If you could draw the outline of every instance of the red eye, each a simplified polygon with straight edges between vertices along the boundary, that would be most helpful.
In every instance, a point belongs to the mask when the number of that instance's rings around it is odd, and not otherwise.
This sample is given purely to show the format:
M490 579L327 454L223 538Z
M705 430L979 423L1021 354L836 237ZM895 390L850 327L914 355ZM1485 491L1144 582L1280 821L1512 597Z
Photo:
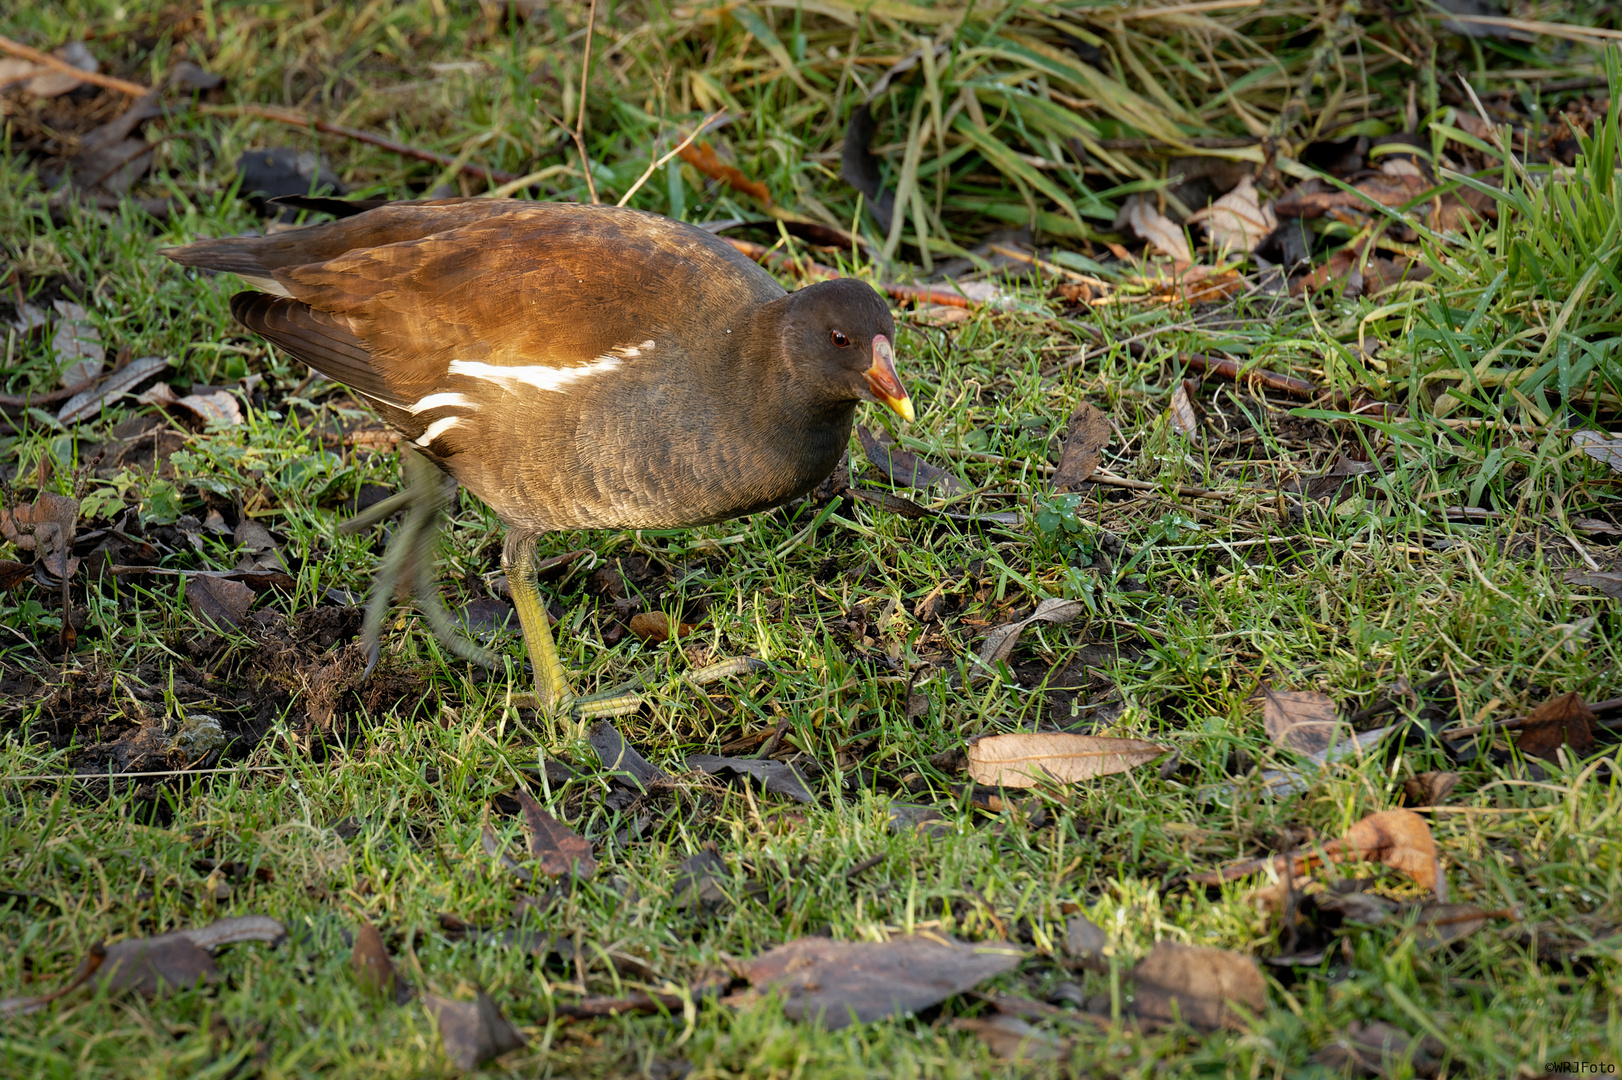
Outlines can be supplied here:
M840 348L847 348L851 343L846 334L838 330L834 330L830 332L830 340L835 347Z

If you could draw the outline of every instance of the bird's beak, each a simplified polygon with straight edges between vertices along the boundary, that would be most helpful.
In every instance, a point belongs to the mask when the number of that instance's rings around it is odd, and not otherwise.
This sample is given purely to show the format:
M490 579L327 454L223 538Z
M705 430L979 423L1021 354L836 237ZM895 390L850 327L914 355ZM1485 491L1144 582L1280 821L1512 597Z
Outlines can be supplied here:
M915 418L914 407L901 383L895 366L893 346L884 335L875 335L872 346L873 364L863 373L869 388L877 401L894 411L903 421L912 422Z

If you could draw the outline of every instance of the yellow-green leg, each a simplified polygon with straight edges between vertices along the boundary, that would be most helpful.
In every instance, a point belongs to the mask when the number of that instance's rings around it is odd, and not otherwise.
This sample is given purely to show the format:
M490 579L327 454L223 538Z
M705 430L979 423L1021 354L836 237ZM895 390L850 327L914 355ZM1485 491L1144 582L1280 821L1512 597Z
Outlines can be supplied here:
M578 698L572 691L556 648L545 607L537 590L535 570L537 533L511 528L504 543L503 564L507 574L508 589L523 631L536 683L536 705L539 710L556 718L566 717L573 720L622 715L635 711L644 703L636 693L617 691L589 698Z

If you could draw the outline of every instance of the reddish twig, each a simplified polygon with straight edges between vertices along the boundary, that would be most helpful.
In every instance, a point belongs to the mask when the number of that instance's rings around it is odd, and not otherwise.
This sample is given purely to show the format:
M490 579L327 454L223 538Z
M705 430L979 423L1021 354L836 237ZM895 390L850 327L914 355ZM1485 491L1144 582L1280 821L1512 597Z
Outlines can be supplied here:
M808 260L797 260L758 243L729 237L724 239L743 254L756 261L774 268L817 280L841 278L846 275L833 268ZM933 304L965 308L976 307L976 302L956 292L925 287L880 283L878 287L892 299L915 304Z
M138 97L148 92L150 88L118 78L84 70L54 56L0 35L0 49L41 66L69 75L81 81Z
M1180 359L1189 366L1208 374L1247 384L1254 388L1259 385L1265 388L1309 400L1319 396L1319 388L1311 382L1294 377L1256 368L1243 368L1233 360L1196 353L1178 353Z

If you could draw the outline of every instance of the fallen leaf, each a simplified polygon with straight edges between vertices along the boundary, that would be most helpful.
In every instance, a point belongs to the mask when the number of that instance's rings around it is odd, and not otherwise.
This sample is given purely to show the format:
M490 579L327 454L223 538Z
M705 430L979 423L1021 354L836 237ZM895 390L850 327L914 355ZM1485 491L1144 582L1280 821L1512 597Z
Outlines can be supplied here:
M571 874L584 878L595 873L597 866L590 843L544 810L523 787L515 789L515 797L521 806L525 831L528 835L531 855L540 862L542 872L555 877Z
M1271 205L1261 206L1259 195L1251 178L1245 175L1232 190L1205 209L1189 215L1188 223L1203 222L1213 244L1223 255L1234 250L1250 253L1277 227L1278 222Z
M362 920L355 936L351 958L351 969L357 983L367 992L403 1004L410 1000L412 991L408 983L398 976L378 928L368 920Z
M254 596L253 590L243 582L216 576L186 575L186 594L188 605L198 618L220 630L238 629L245 618Z
M1446 882L1440 871L1439 861L1430 828L1422 816L1409 809L1393 809L1372 814L1354 824L1343 838L1324 845L1321 850L1306 851L1291 858L1286 855L1249 860L1213 871L1190 876L1190 880L1200 884L1215 885L1268 870L1280 876L1288 872L1298 876L1322 862L1370 861L1383 863L1408 875L1423 888L1435 891L1439 900L1445 901Z
M784 1001L784 1013L793 1019L819 1022L829 1030L917 1012L1017 967L1023 958L1022 950L1005 942L991 942L975 945L933 935L916 934L880 942L841 942L819 937L801 938L771 950L744 965L748 980L758 988L775 990Z
M98 415L102 410L146 379L158 374L168 368L170 361L164 357L149 356L135 359L94 386L75 395L66 402L57 415L57 420L66 426Z
M82 80L54 68L39 66L26 88L26 92L36 97L46 98L61 96L84 84ZM100 65L83 41L71 41L54 50L51 55L81 70L96 74Z
M1568 747L1576 758L1586 757L1594 748L1593 727L1597 719L1581 696L1573 692L1546 700L1538 705L1522 725L1517 744L1522 753L1551 761L1557 760L1560 747Z
M1056 470L1050 479L1052 490L1061 493L1078 491L1097 469L1103 448L1108 444L1112 431L1107 415L1090 403L1083 401L1078 406L1069 421L1067 434L1060 460Z
M1174 428L1181 434L1193 442L1199 442L1199 427L1198 416L1188 390L1190 380L1185 379L1178 382L1173 392L1168 410L1168 415Z
M1032 615L1025 619L993 628L986 636L977 655L980 665L978 669L971 669L970 679L987 678L994 664L1007 660L1012 653L1023 630L1036 621L1060 625L1070 622L1086 611L1086 605L1080 600L1050 599L1041 601Z
M1404 781L1404 792L1405 802L1411 806L1437 806L1445 803L1448 796L1460 780L1460 774L1448 771L1426 771Z
M41 492L34 503L20 504L0 510L0 536L16 545L20 550L36 552L50 574L61 581L71 578L80 562L70 554L75 537L79 508L78 501L70 497L48 492Z
M755 199L768 207L772 204L771 193L765 184L751 179L735 166L722 161L713 146L707 142L698 141L681 147L677 153L683 160L711 178Z
M1465 938L1484 928L1489 918L1506 912L1486 912L1477 905L1466 903L1445 903L1427 902L1418 906L1418 918L1415 924L1415 947L1427 952L1445 944Z
M189 989L201 983L213 984L218 981L217 969L209 952L183 934L171 933L152 938L125 940L109 946L97 981L114 994L134 990L150 996L166 986L175 989Z
M175 931L201 947L211 950L225 945L250 941L258 941L274 944L286 936L285 926L274 918L261 915L246 915L220 919L204 927Z
M448 1059L464 1072L472 1072L488 1061L527 1044L525 1037L515 1029L488 995L480 991L473 1002L460 1002L430 994L424 994L424 1005L435 1018L444 1051Z
M954 826L935 808L921 805L904 803L891 803L888 809L888 830L897 835L921 834L934 840L955 832Z
M1335 742L1325 751L1305 756L1299 769L1265 771L1258 777L1266 793L1274 797L1281 797L1303 790L1308 782L1329 764L1348 758L1360 758L1370 748L1385 738L1397 725L1392 725L1356 734ZM1224 790L1235 791L1239 785L1230 783L1223 785Z
M1614 599L1622 599L1622 573L1580 570L1569 571L1562 577L1566 583L1584 587L1593 588Z
M1067 1054L1069 1046L1068 1042L1044 1031L1015 1016L998 1013L989 1017L953 1020L952 1029L973 1033L982 1040L996 1057L1011 1061L1034 1062L1056 1061Z
M1352 1021L1344 1032L1315 1052L1310 1060L1341 1075L1366 1076L1396 1079L1407 1066L1418 1077L1434 1077L1446 1048L1431 1035L1415 1036L1382 1021Z
M1340 721L1334 701L1327 695L1313 691L1280 691L1264 686L1264 723L1268 737L1275 744L1308 756L1325 753L1335 744L1352 738L1354 734L1349 724Z
M55 990L42 995L34 995L0 999L0 1019L29 1015L42 1009L51 1002L64 996L77 988L95 974L105 960L106 949L99 941L92 946L68 980Z
M1089 919L1081 915L1073 915L1066 919L1066 933L1062 948L1066 957L1073 962L1085 966L1098 966L1103 963L1104 950L1108 943L1105 932Z
M673 886L673 897L684 910L691 911L716 908L729 899L719 882L731 879L730 871L712 844L680 862Z
M968 771L974 782L991 786L1026 788L1052 783L1069 783L1127 771L1168 752L1171 748L1143 740L1047 732L990 735L970 742L967 747Z
M88 313L83 306L69 301L58 300L53 303L60 317L56 324L52 340L52 353L61 373L59 383L64 388L86 387L100 374L105 364L105 350L98 331L89 321Z
M1266 982L1253 958L1215 947L1196 947L1161 941L1130 972L1137 985L1131 1011L1140 1018L1168 1023L1178 1020L1205 1031L1223 1028L1242 1031L1251 1017L1265 1012L1267 1003Z
M511 858L487 822L481 831L481 844L485 854L496 860L501 867L511 873L520 881L527 883L533 880L533 874Z
M687 756L686 763L689 769L695 769L713 775L723 772L750 776L762 784L767 790L807 804L815 803L816 799L800 773L791 765L767 759L745 758L727 758L714 755L699 754Z
M876 436L864 425L857 425L857 433L866 457L893 483L922 490L938 485L943 495L959 495L967 490L966 486L954 475L929 463L914 453L895 444L885 435Z
M1613 471L1622 473L1622 437L1594 431L1579 431L1573 433L1571 437L1574 446L1590 457L1606 465Z
M644 792L656 785L669 785L673 780L667 773L650 763L624 739L612 721L604 719L597 722L592 728L588 737L589 742L604 768L613 772Z
M1126 222L1137 236L1171 258L1175 264L1186 265L1194 262L1185 231L1157 210L1150 199L1140 196L1135 196L1128 200L1125 217Z
M685 636L697 629L697 625L683 622L676 623L663 611L644 611L633 616L629 621L629 628L634 635L644 641L664 642L674 636Z

